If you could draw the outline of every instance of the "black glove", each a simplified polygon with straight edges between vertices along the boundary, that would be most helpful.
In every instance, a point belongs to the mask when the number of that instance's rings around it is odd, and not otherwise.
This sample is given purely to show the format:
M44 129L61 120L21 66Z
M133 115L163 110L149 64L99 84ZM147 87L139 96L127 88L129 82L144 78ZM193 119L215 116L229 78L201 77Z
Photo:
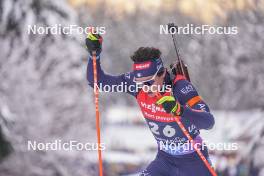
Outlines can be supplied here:
M170 71L169 71L171 78L171 80L174 80L177 75L184 75L189 82L190 80L190 79L188 71L187 65L181 60L183 68L183 70L181 69L181 65L179 61L178 60L176 64L171 64L170 67Z
M92 57L93 53L94 52L95 52L97 57L98 56L99 56L102 50L102 44L103 38L98 34L92 34L90 31L87 36L86 41L85 40L87 49Z

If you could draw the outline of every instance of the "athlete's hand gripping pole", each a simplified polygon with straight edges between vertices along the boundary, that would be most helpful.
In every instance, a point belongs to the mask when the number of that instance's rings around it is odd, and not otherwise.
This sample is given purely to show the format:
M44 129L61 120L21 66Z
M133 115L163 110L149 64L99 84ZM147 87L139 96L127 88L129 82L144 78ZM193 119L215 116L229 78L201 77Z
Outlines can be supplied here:
M99 35L92 34L91 30L86 39L86 46L88 50L92 57L93 63L93 69L94 87L94 100L95 104L96 120L97 139L97 142L99 146L98 149L98 158L99 176L103 176L103 169L102 154L100 146L101 146L101 141L100 126L100 122L99 103L99 92L97 84L98 84L97 69L97 63L96 61L101 51L102 37Z
M156 92L156 96L157 96L159 100L158 99L158 104L162 104L162 105L166 111L166 112L170 112L175 118L175 120L178 125L186 137L187 137L188 141L190 141L191 145L195 150L200 158L206 166L211 174L213 175L211 176L217 176L216 172L215 171L211 166L203 154L200 150L195 144L193 139L187 130L184 126L180 119L180 116L182 112L181 108L179 104L175 99L174 104L176 105L173 105L172 99L168 99L168 97L162 97L160 93ZM162 101L166 99L169 101ZM170 106L171 110L169 108Z

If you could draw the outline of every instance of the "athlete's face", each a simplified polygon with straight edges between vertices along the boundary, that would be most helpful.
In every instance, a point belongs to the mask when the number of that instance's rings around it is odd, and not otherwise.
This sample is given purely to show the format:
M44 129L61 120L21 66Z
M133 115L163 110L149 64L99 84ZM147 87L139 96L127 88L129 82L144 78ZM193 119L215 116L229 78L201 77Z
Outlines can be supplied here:
M155 76L153 84L149 85L149 86L152 88L148 90L151 90L149 93L150 96L155 96L155 92L159 92L160 88L161 90L164 82L164 80L166 73L166 69L164 69L164 70Z
M148 86L148 91L149 89L148 93L150 96L154 96L157 94L154 94L163 88L164 79L166 74L166 70L167 71L165 68L161 68L161 69L157 71L158 72L153 75L145 77L137 78L133 81L143 84L143 86Z

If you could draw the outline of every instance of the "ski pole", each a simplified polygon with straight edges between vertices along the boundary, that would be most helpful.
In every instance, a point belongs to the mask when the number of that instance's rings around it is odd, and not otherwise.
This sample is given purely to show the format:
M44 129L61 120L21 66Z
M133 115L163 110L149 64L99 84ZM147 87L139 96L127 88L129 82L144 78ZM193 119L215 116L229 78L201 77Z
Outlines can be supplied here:
M177 116L175 116L175 120L178 125L184 134L190 142L192 146L195 150L200 158L206 166L211 174L214 176L218 176L217 175L216 173L207 160L204 156L202 152L198 149L194 143L194 142L188 131L186 129L182 123L179 117ZM175 33L175 31L173 32L170 31L172 36L173 42L177 57L179 64L180 62L180 67L181 71L185 77L189 80L190 80L188 73L188 71L186 74L183 68L183 64L180 58L179 50L178 50L176 38ZM172 28L172 26L177 33L177 26L174 25L174 23L169 23L168 25L168 29ZM162 96L158 93L157 96L160 97Z
M195 150L200 158L206 166L211 174L213 175L211 176L217 176L217 174L216 173L207 160L204 156L202 152L200 150L195 144L191 136L182 123L179 117L180 116L174 116L175 118L175 120L178 125L186 137L187 137L188 141L190 141L191 145ZM156 95L159 98L161 98L161 94L157 92Z
M101 144L100 124L99 104L99 92L97 84L98 83L97 76L97 71L96 56L96 52L94 51L92 52L93 68L94 86L94 100L95 104L96 120L97 139L97 142L99 146L98 149L99 172L99 176L103 176L103 170L102 157L102 153L100 148Z
M217 176L217 174L216 173L207 160L204 156L200 149L198 148L197 147L194 143L193 139L192 138L186 129L183 125L179 118L180 117L175 116L175 118L176 122L190 142L192 146L195 150L200 158L204 163L208 169L209 171L212 175L213 176Z

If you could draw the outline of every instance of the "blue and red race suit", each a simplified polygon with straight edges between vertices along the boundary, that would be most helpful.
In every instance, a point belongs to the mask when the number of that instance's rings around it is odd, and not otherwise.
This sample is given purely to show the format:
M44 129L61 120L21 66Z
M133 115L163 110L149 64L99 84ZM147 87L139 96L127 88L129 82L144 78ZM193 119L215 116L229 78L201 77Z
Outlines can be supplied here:
M116 76L113 76L105 73L101 68L99 55L97 61L98 83L102 86L108 85L113 87L112 91L116 91L117 86L120 85L130 86L130 89L126 89L126 93L130 94L136 98L139 106L148 125L157 142L158 148L158 153L156 159L140 174L143 175L159 176L164 175L168 176L189 175L205 176L210 174L207 169L199 158L194 149L182 144L188 144L188 139L183 133L172 115L165 112L161 105L156 105L157 97L150 97L147 92L145 92L141 89L132 88L137 84L133 81L134 75L133 71ZM172 84L172 92L166 92L161 96L173 95L184 108L181 120L184 126L189 132L195 143L202 143L199 130L204 129L211 129L214 124L214 118L205 102L201 99L193 85L182 76L180 75L176 76L175 80L171 81L168 73L165 77L165 84ZM87 77L89 85L93 87L93 70L92 59L89 57L87 71ZM208 157L208 153L206 149L201 150L207 158ZM189 160L191 162L183 167L180 163L188 163ZM195 170L191 166L196 163ZM170 147L172 143L174 147Z

